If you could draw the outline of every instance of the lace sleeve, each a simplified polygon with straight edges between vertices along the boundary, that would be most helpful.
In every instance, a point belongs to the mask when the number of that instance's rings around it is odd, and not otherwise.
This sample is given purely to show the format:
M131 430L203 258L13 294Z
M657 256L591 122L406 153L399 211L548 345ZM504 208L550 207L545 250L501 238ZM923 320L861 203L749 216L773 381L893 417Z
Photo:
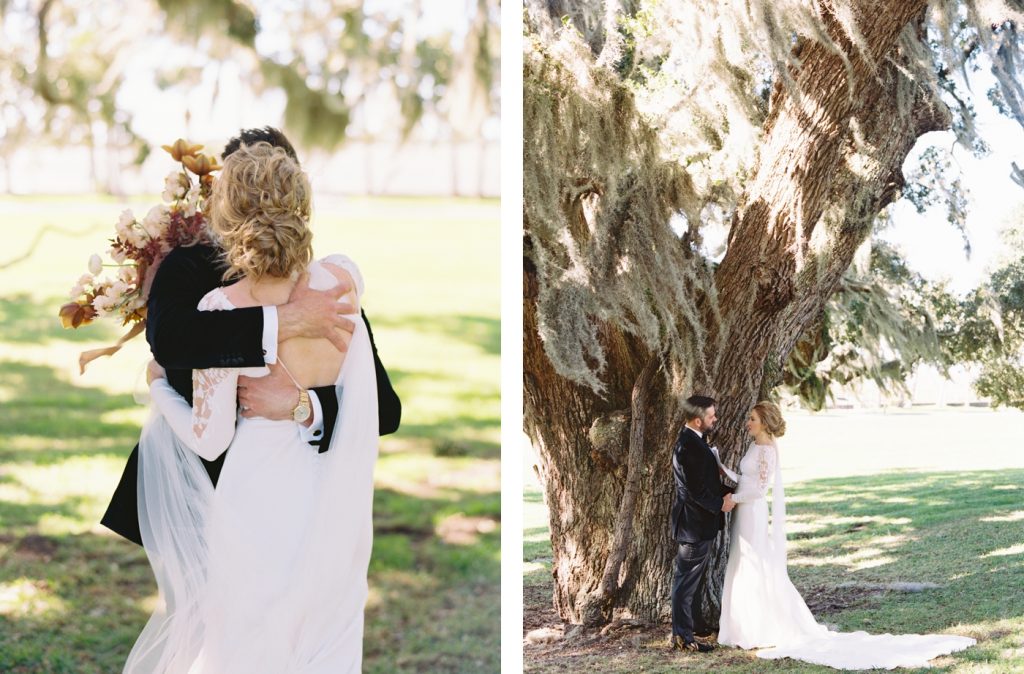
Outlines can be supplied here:
M237 415L237 381L240 374L251 376L264 376L270 371L265 367L252 368L213 368L193 370L193 403L192 407L163 379L155 380L150 388L153 400L183 443L206 460L214 460L228 447L233 437ZM219 289L207 295L199 304L199 310L232 310L232 306Z
M209 461L216 459L227 447L234 435L235 417L235 395L239 368L216 368L193 371L193 395L194 407L189 407L188 402L176 392L165 379L154 380L150 388L153 401L181 441L200 456Z
M752 501L766 497L768 488L774 474L776 459L776 449L771 446L752 445L750 451L757 452L756 461L756 473L749 475L743 475L737 492L733 496L733 500L738 503Z

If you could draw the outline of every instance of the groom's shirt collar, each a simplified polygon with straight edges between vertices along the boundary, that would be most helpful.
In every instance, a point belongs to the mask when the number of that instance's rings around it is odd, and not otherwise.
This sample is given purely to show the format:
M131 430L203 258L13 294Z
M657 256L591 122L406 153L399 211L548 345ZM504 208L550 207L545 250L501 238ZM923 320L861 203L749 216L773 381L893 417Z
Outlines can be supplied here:
M704 438L703 433L700 432L695 429L689 425L688 424L684 427L689 430L702 439Z

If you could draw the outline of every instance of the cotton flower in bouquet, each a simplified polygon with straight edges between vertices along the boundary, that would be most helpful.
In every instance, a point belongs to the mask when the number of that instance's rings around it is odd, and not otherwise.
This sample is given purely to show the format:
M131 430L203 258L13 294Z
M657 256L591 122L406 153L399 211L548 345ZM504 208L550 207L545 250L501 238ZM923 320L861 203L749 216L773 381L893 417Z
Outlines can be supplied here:
M179 139L172 145L163 147L181 167L165 176L162 203L154 205L140 220L130 208L123 211L114 227L114 235L106 252L107 261L98 253L91 254L87 261L88 272L79 277L70 290L70 301L61 307L59 315L63 328L78 328L98 318L113 318L133 327L113 346L85 352L80 357L80 368L83 373L87 364L98 357L115 353L130 339L141 333L145 326L146 307L150 286L161 261L173 248L210 241L204 209L213 184L213 172L221 168L215 156L199 154L202 147Z

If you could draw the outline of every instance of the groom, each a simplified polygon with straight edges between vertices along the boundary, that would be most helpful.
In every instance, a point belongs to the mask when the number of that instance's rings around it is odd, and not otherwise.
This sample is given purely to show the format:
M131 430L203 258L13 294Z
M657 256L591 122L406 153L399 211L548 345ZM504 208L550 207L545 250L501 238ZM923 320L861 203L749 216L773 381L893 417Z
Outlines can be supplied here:
M351 333L355 325L343 316L353 308L336 300L351 289L343 284L324 292L298 286L287 303L278 307L255 307L226 311L198 312L197 305L204 295L220 284L224 266L219 250L206 244L177 248L170 252L157 270L148 299L146 337L156 361L166 368L168 383L191 404L192 396L192 368L231 367L256 367L276 362L277 342L293 337L328 338L342 352L346 347L340 331ZM304 437L321 452L328 450L339 407L334 385L308 390L310 405L304 408L292 382L275 370L271 376L253 379L242 377L239 382L239 401L246 410L245 415L276 419L293 418L302 425ZM122 536L141 546L137 505L138 448L136 444L101 523ZM396 432L400 421L401 403L378 356L369 324L364 313L376 370L380 435ZM279 130L269 128L244 130L225 147L223 159L245 144L263 141L284 149L292 158L296 158L294 148ZM202 463L215 486L227 452L214 461Z
M734 506L730 493L723 497L717 462L705 439L705 435L713 428L716 421L715 400L705 396L695 395L685 400L683 407L685 422L673 449L673 471L675 486L675 500L671 513L671 526L673 537L678 545L672 591L672 633L669 647L685 651L704 652L713 650L713 646L695 641L694 634L694 617L700 614L700 600L697 589L707 563L711 542L724 526L724 513L731 511Z

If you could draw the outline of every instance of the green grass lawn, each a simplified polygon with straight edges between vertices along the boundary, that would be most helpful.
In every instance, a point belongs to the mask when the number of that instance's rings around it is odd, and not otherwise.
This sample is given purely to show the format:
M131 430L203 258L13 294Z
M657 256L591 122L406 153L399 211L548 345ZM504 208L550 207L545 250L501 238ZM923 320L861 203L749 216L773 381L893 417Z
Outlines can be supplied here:
M497 200L347 199L314 204L314 248L318 256L343 251L358 262L366 280L364 303L382 359L403 402L403 425L397 434L383 438L376 475L375 534L366 629L364 672L495 672L499 671L500 557L499 436L499 212ZM0 672L118 672L155 602L155 585L143 550L97 525L145 418L145 409L133 401L148 353L144 338L137 338L115 357L94 362L83 377L76 372L79 351L113 343L120 331L104 321L76 331L61 330L55 313L92 252L103 252L124 202L108 198L0 198L0 443ZM142 216L155 198L129 204Z
M1024 413L1009 411L931 409L894 412L831 412L823 416L796 413L789 415L790 430L780 443L782 462L802 478L796 484L787 477L789 574L819 620L845 631L865 630L874 633L953 633L976 637L978 646L934 661L933 672L1007 674L1024 671L1024 460ZM786 660L766 662L743 650L720 648L710 655L690 656L668 651L664 646L670 625L614 632L607 636L525 646L526 672L596 671L613 673L640 672L722 672L732 674L771 672L836 672L829 668ZM547 516L539 486L529 470L524 505L524 589L528 629L561 625L551 606L551 552ZM907 581L935 583L941 587L917 593L873 590L872 585ZM933 444L931 436L942 433L946 441ZM953 438L969 437L967 447Z

